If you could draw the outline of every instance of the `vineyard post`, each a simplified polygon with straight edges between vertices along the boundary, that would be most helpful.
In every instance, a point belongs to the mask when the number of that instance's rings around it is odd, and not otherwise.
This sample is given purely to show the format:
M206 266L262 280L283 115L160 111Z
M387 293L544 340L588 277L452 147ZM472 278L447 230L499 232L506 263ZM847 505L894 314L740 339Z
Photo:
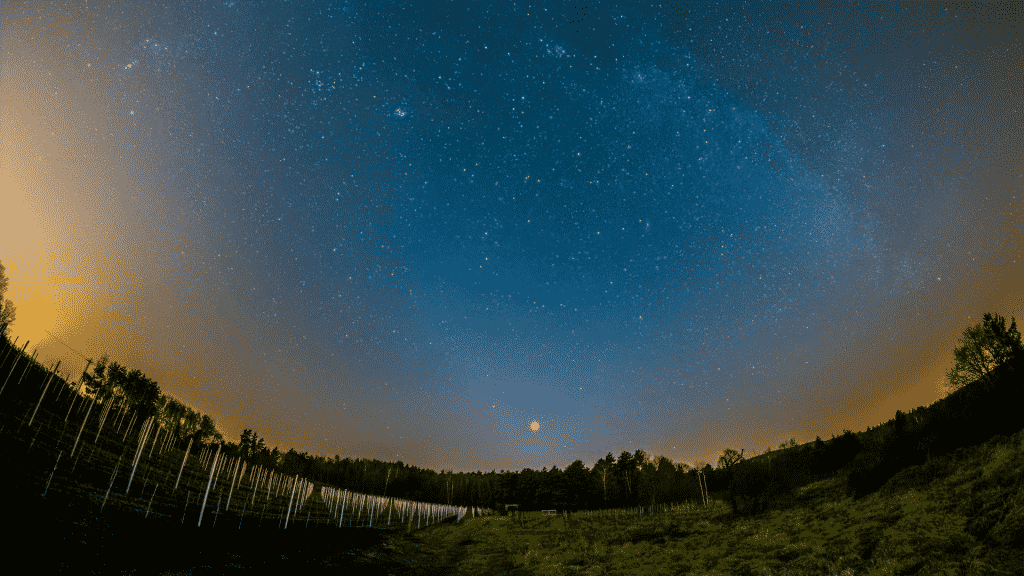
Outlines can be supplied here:
M154 440L149 452L147 456L147 459L152 457L152 453L157 443L158 438L160 433L163 429L157 421L157 430L154 436Z
M69 406L69 409L67 413L65 418L65 422L67 422L71 412L72 411L79 396L77 392L78 387L82 384L78 383L72 388L73 395L71 402Z
M95 398L88 409L77 436L70 455L69 457L73 456L75 450L79 441L81 435L86 423L92 408L95 403Z
M190 489L187 494L186 502L183 509L183 514L181 523L183 524L184 522L185 515L187 511L187 506L189 502L190 498Z
M46 487L42 496L44 497L48 491L49 486L58 464L62 455L62 450L59 454L47 483Z
M97 433L94 439L94 445L98 440L98 438L101 432L110 409L113 399L109 397L102 400L104 405L104 409L100 418L100 422L98 428ZM97 394L97 398L100 396Z
M237 479L244 473L245 463L241 461L241 467L236 463L236 473L237 474L233 475L232 482L227 501L226 505L226 509L229 509L234 487Z
M341 504L342 504L341 510L341 514L339 520L338 526L340 527L342 526L345 509L347 502L346 498L347 492L347 488L342 494L341 498L342 498Z
M128 485L126 489L126 495L130 489L131 484L134 477L141 454L144 449L144 445L147 439L152 426L152 419L148 419L143 423L143 428L140 432L140 436L139 445L135 456L133 462L132 472L129 479Z
M289 521L292 509L292 504L294 500L295 490L298 483L298 476L296 475L292 482L292 489L286 516L284 523L285 530L288 526L288 521Z
M14 341L10 342L8 350L5 354L2 362L0 362L0 366L4 365L9 357L13 350L16 350L16 343L19 337L15 337ZM3 327L0 327L0 334L3 334L6 328L6 324L4 324Z
M30 419L27 425L31 426L43 398L47 390L52 379L60 365L60 361L58 361L54 368L50 370L50 375L48 379L42 393Z
M211 485L213 480L216 464L222 445L218 445L217 453L214 458L209 477L208 484L201 509L197 526L201 528L201 523L203 514Z
M155 493L160 484L157 483L154 488L154 490L151 496L151 501L150 499L149 504L147 507L146 516L144 517L148 518L148 515L150 511L153 499L155 497Z
M119 458L117 463L115 465L108 488L104 498L103 503L101 506L101 512L105 506L105 502L106 502L113 484L119 465L120 461L123 456L123 454Z
M180 468L178 477L175 484L174 490L172 492L176 489L180 481L181 476L183 469L188 457L190 448L193 440L194 439L190 438L188 446L186 449L184 457Z
M2 387L0 387L0 394L6 386L9 379L16 367L21 358L24 354L25 349L30 341L26 341L21 351L13 364L9 373Z

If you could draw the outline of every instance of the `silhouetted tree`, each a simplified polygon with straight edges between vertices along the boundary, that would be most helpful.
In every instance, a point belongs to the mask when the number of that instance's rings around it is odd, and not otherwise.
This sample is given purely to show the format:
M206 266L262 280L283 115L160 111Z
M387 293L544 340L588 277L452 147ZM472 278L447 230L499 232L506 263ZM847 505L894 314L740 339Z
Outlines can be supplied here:
M614 473L615 461L613 454L609 452L606 457L597 461L592 471L600 490L602 507L608 507L609 493L613 499L615 496L615 477Z
M654 505L657 501L656 497L657 481L657 469L656 460L649 456L642 450L638 449L634 454L634 461L637 465L635 488L636 496L636 503L643 505Z
M182 434L186 412L186 407L174 398L168 397L166 402L163 407L163 418L167 426L170 433L180 438Z
M9 280L5 273L5 267L0 262L0 334L6 335L10 329L10 325L14 323L16 314L16 309L13 303L10 299L3 299L9 284Z
M308 454L304 452L300 453L293 448L285 453L281 459L277 469L283 474L288 475L297 475L301 477L306 477L308 472L309 462Z
M122 385L127 400L139 413L139 422L158 412L158 402L161 394L158 384L149 378L138 369L133 369L127 373Z
M744 449L739 452L727 447L719 458L718 463L718 470L727 470L739 462L744 460L743 452L746 450Z
M115 392L114 383L108 370L109 358L105 353L93 367L93 374L85 373L82 380L86 387L88 393L93 395L98 400L105 401L114 396Z
M667 502L679 500L678 487L679 479L681 476L678 472L676 467L670 459L664 456L657 457L657 464L655 498L656 502Z
M194 437L197 441L200 440L198 433L202 419L202 415L189 407L185 407L185 413L183 417L182 434L186 437Z
M779 445L778 449L781 450L788 448L792 448L797 446L797 442L796 442L795 438L791 438L788 442L784 442Z
M216 429L213 419L209 416L204 414L200 418L198 428L195 433L197 440L203 443L209 443L217 440L220 434Z
M895 438L902 438L906 431L907 423L907 415L898 409L893 420L894 426Z
M590 494L589 485L589 474L587 468L581 460L575 460L565 471L563 475L566 492L566 503L572 510L577 510L585 504L589 498Z
M997 314L985 313L981 323L965 329L961 339L961 345L954 349L955 365L947 374L950 389L955 390L991 372L994 368L1022 352L1021 334L1017 330L1013 316L1008 330L1005 324L1005 318Z
M638 464L634 459L634 455L624 450L619 457L615 467L616 474L621 480L624 487L624 498L627 504L632 504L634 500L636 491L635 480Z
M514 499L515 503L519 503L522 509L536 508L537 497L540 485L540 473L529 468L526 468L519 473Z
M249 460L253 459L267 448L263 439L250 429L244 429L241 435L239 446L243 458Z

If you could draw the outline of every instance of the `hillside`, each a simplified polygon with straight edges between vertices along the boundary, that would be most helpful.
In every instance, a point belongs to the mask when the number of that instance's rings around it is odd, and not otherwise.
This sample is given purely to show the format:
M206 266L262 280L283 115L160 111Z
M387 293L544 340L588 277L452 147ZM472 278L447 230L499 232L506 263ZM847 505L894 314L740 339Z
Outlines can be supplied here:
M621 511L550 516L527 512L520 523L507 516L466 519L461 524L440 525L408 538L394 539L388 560L403 563L411 574L420 573L424 562L431 561L421 551L430 549L439 574L644 574L728 576L769 573L773 576L939 574L987 575L1020 574L1024 560L1024 486L1021 481L1024 468L1024 434L1019 432L903 469L876 492L858 499L848 495L841 475L802 486L789 506L748 517L736 516L723 501L708 506L675 506L648 515Z

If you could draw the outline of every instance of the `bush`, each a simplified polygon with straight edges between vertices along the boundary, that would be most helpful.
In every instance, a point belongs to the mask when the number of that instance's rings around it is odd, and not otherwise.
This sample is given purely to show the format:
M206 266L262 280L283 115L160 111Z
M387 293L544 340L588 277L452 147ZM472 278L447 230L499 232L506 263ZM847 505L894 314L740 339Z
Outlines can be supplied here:
M850 464L846 476L847 493L856 500L876 491L892 477L897 470L896 465L874 450L862 452L856 456Z
M939 479L949 476L954 470L954 464L947 458L937 458L921 465L912 465L897 471L884 485L883 493L890 494L921 488Z
M1019 548L1024 546L1024 505L1020 500L1024 495L1024 489L1017 492L1012 501L1009 512L993 527L990 534L995 541L1005 546L1010 546Z
M849 463L863 450L863 446L857 435L847 429L842 435L825 442L816 441L810 455L810 461L816 474L821 475L829 475L840 469Z
M732 478L727 493L727 497L734 512L743 515L751 515L761 513L786 500L793 495L795 488L806 480L806 474L798 458L778 456L769 461L763 460L745 461L735 465L732 471Z

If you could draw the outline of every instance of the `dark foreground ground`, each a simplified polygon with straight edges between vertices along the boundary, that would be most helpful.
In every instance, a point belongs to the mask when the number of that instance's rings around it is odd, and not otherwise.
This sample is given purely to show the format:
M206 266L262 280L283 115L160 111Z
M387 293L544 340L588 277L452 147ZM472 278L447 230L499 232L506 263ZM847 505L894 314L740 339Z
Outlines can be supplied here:
M238 515L222 514L212 527L209 516L200 529L193 521L186 525L178 519L142 518L137 511L125 511L109 506L100 515L95 504L69 494L50 492L45 499L36 494L24 494L10 498L4 514L5 530L10 536L1 540L0 549L8 559L23 558L29 562L24 573L113 574L160 574L164 575L249 573L310 574L355 574L370 576L396 574L445 574L449 572L427 551L420 552L418 534L363 528L337 528L297 522L284 529L277 528L277 519L257 526L258 519L246 518L240 530Z

